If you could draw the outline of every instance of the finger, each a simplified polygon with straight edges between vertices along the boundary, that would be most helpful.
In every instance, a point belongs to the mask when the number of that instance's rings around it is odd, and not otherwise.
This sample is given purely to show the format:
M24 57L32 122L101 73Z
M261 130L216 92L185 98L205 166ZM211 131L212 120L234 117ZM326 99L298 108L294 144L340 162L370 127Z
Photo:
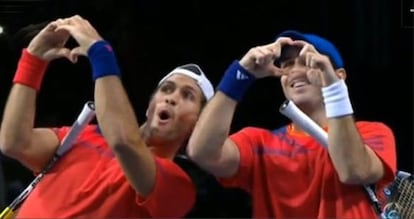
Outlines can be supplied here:
M55 54L60 57L65 57L69 58L70 50L67 48L55 48L57 49L53 49L55 50Z
M287 45L293 45L294 41L291 38L287 37L279 37L274 43L270 44L269 43L269 47L271 47L273 51L274 59L275 59L281 56L281 52L283 47Z
M55 59L64 57L68 58L70 51L68 49L64 48L54 48L52 49L51 49L44 54L45 57L47 57L47 60L53 60Z
M294 40L292 44L296 46L303 47L309 44L308 42L301 40Z
M56 20L55 19L55 24L58 26L66 24L64 20L65 19L60 18Z
M270 71L272 76L279 77L286 74L286 72L284 70L273 65L269 65L269 71Z
M51 22L43 29L46 30L52 31L57 28L57 23L54 21Z
M76 24L83 24L85 20L79 15L75 15L70 18L72 20L70 21Z
M60 26L59 24L55 30L55 32L61 31L63 30L68 32L72 34L75 29L75 26L70 24L60 24Z
M70 55L73 59L73 57L77 57L82 55L83 56L87 56L85 49L82 47L75 47L77 48L73 48L70 52Z
M73 18L73 19L77 21L81 21L85 19L84 18L78 14L75 15L71 17Z
M306 61L306 65L307 67L311 67L312 61L312 54L307 52L306 53L305 55L304 53Z
M299 56L300 56L307 52L318 53L318 52L313 45L310 44L304 41L297 41L296 44L301 45L302 45L302 49L299 54Z
M260 65L263 63L263 58L265 54L261 47L259 46L255 47L252 51L252 56L254 60L255 64Z
M300 52L299 51L299 56L301 56L305 55L308 51L308 49L309 45L307 44L305 44L302 48Z
M279 44L283 46L283 45L292 44L295 42L289 37L280 37L274 42L277 44Z
M310 52L306 52L305 56L306 62L306 66L310 68L317 68L317 65L315 53Z
M69 60L73 63L77 63L78 61L78 55L76 53L72 53L72 51L70 51L68 57Z
M306 58L307 66L311 68L323 70L330 62L328 57L323 55L322 55L315 53L309 52L306 54Z
M259 53L258 59L257 60L257 64L265 64L271 62L274 58L274 52L272 47L268 46L259 46L261 47L257 47L257 49Z
M277 43L270 43L272 44L268 44L261 47L261 51L265 54L266 58L266 61L274 61L278 56L278 50L280 54L281 48L281 44Z
M85 25L91 29L95 29L90 23L88 20L84 19L84 21Z
M73 64L77 63L78 59L78 56L74 55L70 56L69 60L73 63L75 63Z
M318 69L310 69L306 72L307 76L307 77L310 83L317 86L322 86L322 72Z
M40 31L42 33L49 31L54 31L55 28L56 30L57 25L56 21L52 21L48 23L46 23L48 24L43 27L42 28Z

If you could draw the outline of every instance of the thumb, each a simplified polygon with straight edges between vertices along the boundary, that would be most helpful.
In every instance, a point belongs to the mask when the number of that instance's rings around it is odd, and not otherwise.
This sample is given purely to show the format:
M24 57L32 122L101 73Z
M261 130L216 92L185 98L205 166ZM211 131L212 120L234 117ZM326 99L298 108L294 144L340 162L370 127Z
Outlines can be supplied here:
M276 65L271 64L270 66L269 64L269 71L271 72L271 76L279 77L283 75L284 74L284 70L280 68L275 66Z
M311 69L306 72L307 76L308 79L311 84L321 87L324 86L323 78L322 73L319 69Z
M78 59L78 56L86 56L86 52L85 52L84 48L79 46L80 47L73 48L70 52L69 59L74 63L76 63Z
M45 58L50 61L55 59L64 57L68 58L70 51L69 49L65 48L53 48L46 52L44 55Z
M56 53L56 56L60 57L64 57L69 58L70 50L67 48L56 48L55 55Z

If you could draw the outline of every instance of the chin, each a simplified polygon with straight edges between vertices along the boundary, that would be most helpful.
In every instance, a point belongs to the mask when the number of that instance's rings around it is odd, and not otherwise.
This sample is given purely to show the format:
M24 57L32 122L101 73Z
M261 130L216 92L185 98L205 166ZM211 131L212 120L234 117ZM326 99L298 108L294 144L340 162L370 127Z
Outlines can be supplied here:
M290 99L295 105L300 106L313 105L313 102L314 104L316 100L315 97L308 95L295 95L290 98Z
M297 105L299 105L305 103L310 102L310 98L304 95L292 95L290 98L291 101L293 102Z
M149 139L151 139L151 141L158 142L167 142L174 138L175 136L173 132L169 131L160 130L156 129L152 129L150 134Z

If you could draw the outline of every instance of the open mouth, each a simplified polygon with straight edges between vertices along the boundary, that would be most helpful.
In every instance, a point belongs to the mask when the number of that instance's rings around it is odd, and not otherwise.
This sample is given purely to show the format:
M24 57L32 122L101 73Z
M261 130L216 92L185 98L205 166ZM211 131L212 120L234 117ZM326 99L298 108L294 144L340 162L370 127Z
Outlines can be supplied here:
M161 110L163 111L160 111L158 115L161 121L163 121L167 120L171 118L171 113L166 110Z
M307 85L308 83L304 81L296 81L292 83L291 83L290 87L295 88L301 87Z

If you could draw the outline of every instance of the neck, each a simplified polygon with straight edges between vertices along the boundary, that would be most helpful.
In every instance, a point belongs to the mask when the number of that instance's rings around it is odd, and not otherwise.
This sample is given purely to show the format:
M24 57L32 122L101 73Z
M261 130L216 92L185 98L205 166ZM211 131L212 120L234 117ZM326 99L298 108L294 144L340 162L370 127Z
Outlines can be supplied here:
M147 145L154 154L160 157L168 159L173 159L181 146L182 146L183 142L181 139L175 139L171 141L167 140L168 141L161 140L153 135L145 122L140 128L142 138L143 138Z

